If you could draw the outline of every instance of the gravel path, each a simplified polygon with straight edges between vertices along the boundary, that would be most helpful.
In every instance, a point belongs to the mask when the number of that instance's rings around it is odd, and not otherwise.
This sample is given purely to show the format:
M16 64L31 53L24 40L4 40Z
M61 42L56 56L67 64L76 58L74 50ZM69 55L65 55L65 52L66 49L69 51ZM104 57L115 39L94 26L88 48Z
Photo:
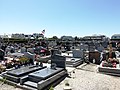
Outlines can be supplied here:
M55 90L63 90L63 87L65 87L65 83L68 82L72 88L72 90L120 90L120 77L118 77L107 75L101 74L96 72L97 65L89 64L91 65L88 65L84 67L81 68L77 67L79 68L74 71L76 72L71 74L71 78L67 78L63 81L57 86L56 85Z

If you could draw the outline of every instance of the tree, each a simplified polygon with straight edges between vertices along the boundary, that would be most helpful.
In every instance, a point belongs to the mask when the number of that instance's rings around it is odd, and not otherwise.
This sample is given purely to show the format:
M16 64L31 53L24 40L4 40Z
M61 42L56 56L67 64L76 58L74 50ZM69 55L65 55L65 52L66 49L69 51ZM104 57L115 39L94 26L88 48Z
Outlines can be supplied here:
M51 37L56 40L58 40L58 37L56 36Z
M79 39L76 35L74 39L76 40L74 41L79 41Z

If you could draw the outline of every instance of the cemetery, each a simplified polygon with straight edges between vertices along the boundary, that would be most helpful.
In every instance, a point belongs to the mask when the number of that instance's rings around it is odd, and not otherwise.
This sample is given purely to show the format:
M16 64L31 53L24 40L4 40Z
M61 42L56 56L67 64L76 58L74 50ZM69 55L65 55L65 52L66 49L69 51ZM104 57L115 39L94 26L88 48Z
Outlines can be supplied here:
M52 85L53 87L57 85L63 80L67 77L71 77L71 73L73 73L75 69L80 68L86 64L86 67L90 65L91 63L97 66L96 68L98 72L99 73L112 75L116 76L120 76L120 62L119 64L120 58L120 53L118 48L113 47L111 43L108 44L106 49L106 45L97 41L91 40L93 41L82 41L78 44L69 43L67 42L60 46L53 42L49 44L49 48L44 42L43 44L37 43L29 45L13 45L7 45L9 46L2 45L0 51L0 61L1 59L0 68L0 78L5 80L11 84L26 90L48 90ZM17 47L19 46L20 48Z

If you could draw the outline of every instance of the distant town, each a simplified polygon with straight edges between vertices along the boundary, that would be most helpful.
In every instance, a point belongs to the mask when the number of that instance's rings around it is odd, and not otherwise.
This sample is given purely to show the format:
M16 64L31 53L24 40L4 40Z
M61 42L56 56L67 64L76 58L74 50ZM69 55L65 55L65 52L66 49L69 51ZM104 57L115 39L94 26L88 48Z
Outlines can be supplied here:
M5 38L5 40L8 39L6 40L10 39L8 40L14 39L27 40L27 39L32 40L36 39L39 40L46 39L47 40L51 40L49 41L53 40L54 42L54 40L69 41L81 41L86 40L84 41L89 40L103 40L101 41L106 40L116 40L114 41L119 40L120 40L120 34L114 34L110 37L108 37L104 35L96 35L98 34L94 35L81 37L77 36L74 37L70 36L61 36L59 39L57 36L49 37L50 38L44 37L44 34L38 33L29 34L25 34L21 33L23 34L15 33L17 34L13 34L9 35L11 34L7 35L9 34L0 35L0 39L4 40Z

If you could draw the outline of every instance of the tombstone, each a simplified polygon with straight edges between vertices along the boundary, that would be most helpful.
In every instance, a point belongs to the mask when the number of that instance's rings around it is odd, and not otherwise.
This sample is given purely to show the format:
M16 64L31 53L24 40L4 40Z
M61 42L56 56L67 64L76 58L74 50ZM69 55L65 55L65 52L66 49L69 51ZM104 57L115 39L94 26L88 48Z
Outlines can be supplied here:
M66 45L65 49L67 50L65 51L70 51L71 50L71 46L70 45Z
M29 59L30 57L30 63L33 64L34 64L35 56L36 55L29 52L24 52L24 56L28 57Z
M33 54L34 54L34 48L29 48L28 47L27 52L29 52Z
M89 48L87 44L80 44L80 50L88 51L88 47Z
M85 50L85 48L84 44L81 43L80 46L80 50Z
M5 54L3 50L1 48L0 51L0 60L4 60L4 56Z
M21 84L25 86L28 86L34 88L38 90L44 90L43 88L45 88L45 90L48 90L47 88L52 84L52 86L54 82L54 84L58 84L56 83L61 81L59 80L66 76L67 73L65 69L65 57L61 56L56 54L56 55L53 56L51 62L51 67L45 68L35 72L29 74L27 78L29 79L25 79L26 77L21 79Z
M82 64L83 63L83 59L79 58L66 58L66 66L69 67L76 67Z
M3 78L4 77L8 80L12 81L16 83L19 83L20 82L20 78L21 78L29 74L30 73L34 72L38 70L40 70L46 67L39 67L34 65L30 65L32 66L22 67L18 69L11 70L3 74Z
M89 61L92 63L98 64L98 66L101 62L101 59L100 61L101 58L100 59L101 54L99 51L92 51L90 52L89 53Z
M66 57L62 56L58 54L54 55L51 59L51 65L54 64L56 64L56 67L64 68L65 70L66 66Z
M89 50L90 52L95 51L95 46L89 46Z
M96 48L99 52L102 52L104 49L105 48L101 45Z
M53 56L57 54L60 54L61 56L61 52L57 49L52 49L51 52L51 56Z
M83 55L83 50L73 50L72 54L73 52L73 58L82 58L82 60L84 56Z
M102 42L102 46L105 48L109 47L108 46L108 43L106 42Z
M21 47L21 53L23 53L27 51L25 47Z

